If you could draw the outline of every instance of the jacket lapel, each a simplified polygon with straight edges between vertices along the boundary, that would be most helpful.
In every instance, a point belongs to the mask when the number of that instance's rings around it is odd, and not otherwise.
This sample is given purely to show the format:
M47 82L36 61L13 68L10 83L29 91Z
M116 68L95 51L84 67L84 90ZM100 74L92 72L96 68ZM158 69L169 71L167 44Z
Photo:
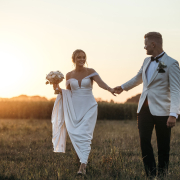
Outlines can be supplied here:
M149 86L152 81L154 80L158 73L158 67L157 67L150 80L147 86ZM164 64L167 58L167 54L165 53L161 60L161 62L164 62Z
M144 68L144 73L143 71L145 79L146 86L148 84L146 75L146 71L151 61L151 58L150 57L148 61L147 62L147 63Z

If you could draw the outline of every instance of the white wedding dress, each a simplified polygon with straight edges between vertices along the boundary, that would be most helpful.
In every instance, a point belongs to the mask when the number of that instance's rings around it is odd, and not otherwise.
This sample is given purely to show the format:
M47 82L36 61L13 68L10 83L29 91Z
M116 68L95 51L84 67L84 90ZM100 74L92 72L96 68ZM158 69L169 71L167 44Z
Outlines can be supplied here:
M54 152L65 152L66 144L66 132L68 132L70 139L79 158L81 163L87 164L88 158L91 148L91 141L93 137L93 133L95 126L97 118L97 103L92 93L92 88L91 77L98 75L96 72L82 79L80 85L77 79L72 78L66 81L66 87L70 84L71 90L62 90L62 95L60 94L58 95L53 108L51 123L52 121L52 128L53 134L52 140L54 148Z

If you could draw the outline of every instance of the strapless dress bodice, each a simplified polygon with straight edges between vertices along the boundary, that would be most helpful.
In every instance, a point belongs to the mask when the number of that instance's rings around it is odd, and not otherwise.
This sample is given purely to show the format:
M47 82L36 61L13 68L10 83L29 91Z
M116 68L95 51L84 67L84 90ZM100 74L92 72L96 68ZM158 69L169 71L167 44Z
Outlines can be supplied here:
M79 86L79 83L77 79L72 78L71 80L70 78L70 85L71 87L72 95L83 96L93 95L92 92L92 83L90 78L85 78L81 80L81 84Z
M99 75L96 73L92 73L92 74L86 77L81 80L80 85L77 79L73 78L70 79L66 81L66 85L67 87L70 83L71 91L72 102L74 107L74 108L77 120L78 121L80 121L88 110L94 106L97 106L97 103L93 95L92 90L92 82L90 78L96 75Z
M70 84L72 95L85 96L92 95L92 82L90 78L94 76L98 75L96 72L91 74L90 75L85 77L81 80L80 85L78 81L78 80L74 78L70 78L70 79L66 81L66 86L68 86Z

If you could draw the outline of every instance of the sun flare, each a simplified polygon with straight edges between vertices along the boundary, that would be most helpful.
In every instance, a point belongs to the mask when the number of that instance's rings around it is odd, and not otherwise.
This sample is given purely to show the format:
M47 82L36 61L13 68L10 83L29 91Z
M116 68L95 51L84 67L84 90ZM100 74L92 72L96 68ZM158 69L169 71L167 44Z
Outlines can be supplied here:
M7 90L9 89L13 90L13 87L18 86L25 80L24 78L25 69L24 71L23 64L24 64L22 59L18 58L18 56L10 51L0 51L0 56L1 64L0 69L1 85L4 87L2 88Z

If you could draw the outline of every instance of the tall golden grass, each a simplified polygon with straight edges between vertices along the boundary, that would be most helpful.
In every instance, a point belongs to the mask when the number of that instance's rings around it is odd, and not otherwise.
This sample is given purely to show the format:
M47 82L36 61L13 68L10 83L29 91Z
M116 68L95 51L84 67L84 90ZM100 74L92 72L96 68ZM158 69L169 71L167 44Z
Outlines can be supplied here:
M76 176L80 163L77 159L75 151L69 138L67 138L66 153L53 153L52 136L52 126L50 119L46 120L24 120L0 119L0 155L1 159L0 166L0 180L78 180L146 180L146 176L144 170L140 147L138 130L136 121L103 121L99 120L96 125L93 139L91 147L91 152L88 160L87 169L87 175L84 177ZM180 123L177 123L176 127L172 128L169 174L164 180L180 180L180 149L179 151L180 143ZM152 143L156 160L158 159L155 132L153 132Z
M33 118L42 119L47 119L51 117L52 110L54 102L52 101L0 101L0 118L4 118L21 119L29 119Z
M54 101L0 101L0 118L22 119L33 119L31 118L40 119L50 119L54 103ZM136 116L137 104L122 104L110 102L106 102L102 101L104 102L98 102L98 119L105 120L121 120L132 119L136 119Z

